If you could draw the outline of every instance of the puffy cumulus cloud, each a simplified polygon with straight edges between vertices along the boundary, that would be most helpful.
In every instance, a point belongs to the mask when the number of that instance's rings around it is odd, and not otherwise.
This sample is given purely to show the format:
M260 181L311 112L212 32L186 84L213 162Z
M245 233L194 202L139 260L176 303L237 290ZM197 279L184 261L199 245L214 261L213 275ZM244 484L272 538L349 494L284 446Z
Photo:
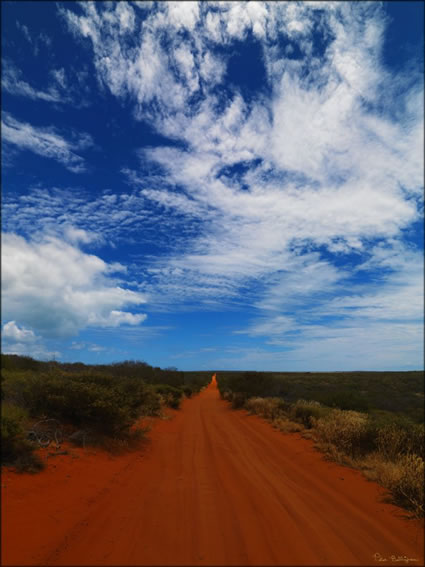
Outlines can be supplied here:
M17 147L22 150L29 150L41 156L53 159L61 163L69 170L75 173L80 173L86 170L85 159L76 153L93 145L93 141L89 134L85 133L78 134L73 133L73 140L67 140L62 136L53 128L45 128L35 127L28 123L18 121L8 113L3 113L2 124L2 137L4 142Z
M19 342L33 342L37 339L33 331L29 329L21 328L17 325L15 321L10 321L3 325L2 334L2 338L7 341L12 340Z
M199 3L196 1L181 2L177 1L171 1L167 3L169 23L173 26L178 29L182 28L193 32L194 29L199 19Z
M65 227L64 234L65 238L70 242L76 244L80 243L87 244L95 242L99 240L99 236L92 232L79 228L77 228L71 225L66 225Z
M105 317L99 317L97 314L90 318L90 323L96 326L105 327L116 327L122 324L137 325L145 320L147 316L144 314L132 314L132 313L115 310L113 310Z
M120 287L110 273L122 269L120 265L109 265L96 256L84 253L74 245L54 237L47 237L42 241L28 240L15 234L5 233L2 239L2 256L3 316L5 320L18 321L20 325L30 328L44 337L71 336L87 326L114 327L122 324L137 325L147 317L143 314L121 311L124 306L139 306L147 301L143 294ZM18 332L11 324L8 333Z
M3 325L1 338L2 340L2 352L6 354L14 354L26 356L31 356L40 359L52 359L60 356L61 352L49 350L43 343L41 337L35 334L32 330L19 325L14 321L9 321Z

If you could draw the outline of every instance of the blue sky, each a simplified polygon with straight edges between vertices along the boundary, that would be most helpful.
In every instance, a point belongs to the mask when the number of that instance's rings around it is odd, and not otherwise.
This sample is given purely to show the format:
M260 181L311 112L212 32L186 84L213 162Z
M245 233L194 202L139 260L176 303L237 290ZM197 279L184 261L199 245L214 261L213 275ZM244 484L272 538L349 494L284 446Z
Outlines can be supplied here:
M424 2L128 2L2 2L2 351L67 361L104 362L131 359L182 369L241 369L303 371L423 369L423 40Z

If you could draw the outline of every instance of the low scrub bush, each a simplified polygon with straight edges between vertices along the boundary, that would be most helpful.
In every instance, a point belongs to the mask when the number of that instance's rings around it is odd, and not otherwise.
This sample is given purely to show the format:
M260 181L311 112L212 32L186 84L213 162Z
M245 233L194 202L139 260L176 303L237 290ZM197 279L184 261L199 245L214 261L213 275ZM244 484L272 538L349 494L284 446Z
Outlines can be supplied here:
M54 372L34 374L22 374L6 380L5 387L6 399L16 402L27 410L31 417L47 416L72 425L78 428L85 428L108 435L114 435L126 432L140 415L156 415L160 408L160 398L153 388L138 378L126 377L119 378L110 375L95 373L74 373L55 371Z
M401 455L416 454L424 458L424 424L406 423L402 425L396 422L376 428L375 435L375 444L376 448L386 459L396 461Z
M249 399L245 403L245 407L250 413L259 415L264 418L269 420L273 420L282 415L285 407L285 403L282 398L268 398L254 397Z
M411 511L418 517L423 517L424 513L424 461L420 456L412 454L404 455L400 456L396 461L389 461L383 458L383 456L376 452L369 455L365 460L366 476L371 479L379 483L390 491L393 499L394 503Z
M419 516L423 516L424 510L424 461L420 456L413 454L408 454L401 457L397 464L399 472L396 478L392 479L389 487L395 497L396 501L412 510Z
M271 397L281 395L281 385L276 379L273 374L269 373L250 371L245 372L218 373L217 377L218 387L220 391L227 389L235 392L244 393L247 399L251 397Z
M221 389L223 390L219 390L221 398L224 400L229 401L231 401L232 397L232 393L230 390L226 389Z
M366 397L360 393L352 390L344 390L339 392L335 392L322 396L321 402L328 406L344 410L351 410L363 412L369 410L369 403Z
M244 407L247 398L245 393L240 392L233 392L231 399L232 410L233 409L240 409Z
M290 412L292 417L297 421L303 424L306 428L310 428L314 426L316 420L323 418L328 415L331 409L321 405L319 402L311 400L308 401L304 400L298 400L291 408Z
M283 417L278 417L273 420L272 424L274 428L286 433L292 433L304 431L304 427L300 424L290 420L288 418L281 416Z
M43 468L42 460L33 452L33 447L30 442L26 440L25 427L28 417L26 413L22 408L12 405L6 403L2 403L1 410L1 463L14 466L17 471L21 472L25 471L30 472L35 472Z
M195 391L195 389L190 385L181 385L183 386L179 386L179 388L187 398L190 398Z
M368 415L357 412L333 409L327 416L315 420L314 424L319 439L325 443L332 444L336 449L349 456L353 457L363 450L367 442L368 430Z
M143 403L139 407L139 413L140 417L155 416L159 416L161 412L161 398L159 394L155 391L153 387L147 387L144 393Z
M172 386L165 384L158 384L153 386L155 392L159 394L163 404L174 409L178 409L180 406L181 400L183 396L183 392L180 388L176 388Z

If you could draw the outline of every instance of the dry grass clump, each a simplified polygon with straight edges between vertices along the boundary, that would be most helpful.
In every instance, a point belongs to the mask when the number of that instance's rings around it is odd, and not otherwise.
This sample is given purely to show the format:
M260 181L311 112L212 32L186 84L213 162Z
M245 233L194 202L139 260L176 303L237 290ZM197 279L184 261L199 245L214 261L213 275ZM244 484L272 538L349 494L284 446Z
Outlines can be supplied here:
M274 428L285 433L292 433L304 431L304 427L300 424L292 421L285 417L278 417L273 420L272 424Z
M295 420L303 424L306 428L310 428L314 426L315 421L325 416L330 412L329 408L323 406L319 402L312 400L307 400L299 399L296 403L292 405L291 409L290 414Z
M405 506L412 510L419 516L423 516L424 510L424 460L419 456L414 454L402 455L393 470L393 475L384 480L391 491L397 503Z
M304 427L300 424L289 419L286 409L287 405L282 398L276 397L267 398L253 397L246 400L244 407L249 413L261 416L262 417L271 422L274 428L282 432L289 433L299 432L304 430Z
M394 503L412 512L418 517L422 517L424 513L424 458L416 453L421 450L420 442L423 437L423 427L415 424L408 428L403 427L395 423L376 428L376 424L371 424L368 416L359 412L338 410L332 410L327 417L317 420L314 424L314 431L320 442L319 448L327 453L328 457L340 463L358 468L364 471L365 475L372 480L376 481L391 492ZM372 444L376 449L372 452L368 452Z
M345 455L353 456L361 450L366 440L368 432L368 416L359 412L334 409L324 418L320 418L313 422L319 439L325 443L333 444L337 450L342 451Z
M424 513L424 459L416 454L399 455L398 459L394 460L386 460L379 452L375 452L368 455L358 463L358 468L362 469L366 477L377 482L390 491L395 504L399 505L413 512L416 517L423 517Z
M268 398L254 397L248 399L245 403L245 409L252 414L256 414L268 420L273 420L277 418L283 414L284 404L285 406L283 399L275 397L273 398Z
M228 390L227 390L220 392L220 394L222 399L227 401L231 401L232 396L232 392Z
M395 423L386 425L377 430L375 444L378 451L388 460L397 460L401 454L407 454L414 453L423 456L424 446L424 428L423 424L413 424L408 427L402 427Z

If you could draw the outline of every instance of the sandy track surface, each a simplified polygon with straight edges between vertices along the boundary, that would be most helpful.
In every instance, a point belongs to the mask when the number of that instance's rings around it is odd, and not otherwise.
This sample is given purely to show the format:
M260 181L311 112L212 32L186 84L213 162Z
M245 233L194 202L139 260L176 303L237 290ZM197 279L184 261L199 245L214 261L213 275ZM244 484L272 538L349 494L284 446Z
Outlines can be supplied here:
M326 461L312 447L312 443L296 434L283 435L262 420L243 411L232 411L227 403L220 400L214 380L200 395L185 401L181 410L172 414L172 419L156 422L147 444L139 451L114 457L98 451L74 451L74 455L51 458L47 469L38 475L18 475L6 471L2 478L2 565L361 565L404 564L423 565L423 522L407 520L402 510L383 501L384 490L363 478L360 473Z

